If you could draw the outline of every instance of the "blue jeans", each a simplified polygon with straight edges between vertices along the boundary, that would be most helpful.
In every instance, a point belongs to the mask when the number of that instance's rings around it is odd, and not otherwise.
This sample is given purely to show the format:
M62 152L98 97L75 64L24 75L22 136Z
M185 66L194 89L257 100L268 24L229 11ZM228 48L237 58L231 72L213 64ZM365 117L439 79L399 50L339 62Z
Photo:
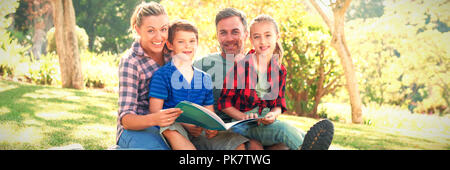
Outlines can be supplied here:
M267 125L262 124L258 126L255 122L248 125L250 126L245 126L239 127L231 130L242 135L248 138L256 140L260 142L264 146L270 146L275 144L282 143L291 149L295 150L299 149L303 142L305 134L304 132L299 130L295 127L285 122L280 121L275 119L275 122L271 124ZM263 116L270 111L268 108L264 108L262 114ZM245 113L247 114L252 113L258 110L258 108L256 108L251 111Z
M121 147L117 149L148 150L170 150L169 146L167 145L160 134L160 132L159 128L153 126L146 129L140 131L130 130L124 130L121 135L118 142L119 147Z

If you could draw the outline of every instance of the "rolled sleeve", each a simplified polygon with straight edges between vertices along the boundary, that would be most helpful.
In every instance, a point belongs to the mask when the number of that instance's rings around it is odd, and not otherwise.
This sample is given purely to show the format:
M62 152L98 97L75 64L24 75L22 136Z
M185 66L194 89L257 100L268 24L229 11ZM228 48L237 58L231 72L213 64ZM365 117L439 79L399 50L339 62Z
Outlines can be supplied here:
M137 66L135 65L126 58L122 58L119 67L119 98L118 103L119 107L118 116L118 122L121 126L122 125L122 121L121 121L124 116L128 114L136 114L137 108L137 104L138 84L139 80L138 79L138 73Z

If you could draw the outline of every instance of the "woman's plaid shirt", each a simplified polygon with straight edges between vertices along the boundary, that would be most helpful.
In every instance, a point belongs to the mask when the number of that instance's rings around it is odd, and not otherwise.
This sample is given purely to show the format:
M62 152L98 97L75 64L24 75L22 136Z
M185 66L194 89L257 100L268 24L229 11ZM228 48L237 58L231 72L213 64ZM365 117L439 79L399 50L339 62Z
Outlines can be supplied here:
M149 110L149 96L148 98L149 90L148 86L154 72L161 67L159 64L146 54L138 42L134 42L131 48L127 54L122 57L119 66L119 97L118 104L119 106L117 124L117 131L116 142L117 142L123 130L123 125L122 127L121 121L124 116L128 114L132 114L143 115L148 114ZM171 59L170 55L164 55L164 59L167 64Z

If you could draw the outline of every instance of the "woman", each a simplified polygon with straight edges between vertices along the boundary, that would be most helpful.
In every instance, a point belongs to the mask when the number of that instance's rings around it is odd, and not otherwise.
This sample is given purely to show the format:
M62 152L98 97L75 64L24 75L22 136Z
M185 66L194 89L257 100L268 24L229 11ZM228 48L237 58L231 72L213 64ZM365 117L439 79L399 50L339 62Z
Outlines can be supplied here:
M148 85L151 79L153 73L166 63L170 61L170 55L164 54L163 50L168 36L169 19L163 6L154 2L146 3L144 2L137 6L130 20L130 30L137 34L136 40L127 54L121 59L119 67L119 102L118 121L116 143L122 149L137 149L166 150L170 149L160 135L159 126L167 126L173 123L182 112L181 110L173 108L157 112L149 115Z

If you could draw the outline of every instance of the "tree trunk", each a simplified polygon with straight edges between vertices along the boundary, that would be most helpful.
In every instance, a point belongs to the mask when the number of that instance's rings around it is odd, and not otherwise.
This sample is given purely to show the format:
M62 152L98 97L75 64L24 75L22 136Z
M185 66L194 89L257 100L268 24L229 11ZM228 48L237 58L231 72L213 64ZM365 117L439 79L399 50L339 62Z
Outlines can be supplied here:
M75 16L74 9L72 4L72 0L52 0L54 15L55 34L56 50L59 57L60 68L61 74L62 88L68 88L83 89L83 81L80 58L78 50L78 45L75 33Z
M35 59L39 61L42 53L42 47L44 43L46 38L46 34L44 30L45 25L43 24L45 23L40 21L34 24L34 33L32 39L32 51L34 58Z
M315 0L310 0L310 2L319 13L332 32L332 36L333 36L331 44L333 48L335 48L340 58L341 63L344 69L344 73L346 80L346 89L348 90L349 94L350 101L352 113L352 122L357 124L362 123L362 104L354 68L350 53L347 46L345 39L344 29L345 13L351 2L351 0L338 0L334 3L332 3L332 10L334 19L333 21L329 19L321 7L317 4Z

